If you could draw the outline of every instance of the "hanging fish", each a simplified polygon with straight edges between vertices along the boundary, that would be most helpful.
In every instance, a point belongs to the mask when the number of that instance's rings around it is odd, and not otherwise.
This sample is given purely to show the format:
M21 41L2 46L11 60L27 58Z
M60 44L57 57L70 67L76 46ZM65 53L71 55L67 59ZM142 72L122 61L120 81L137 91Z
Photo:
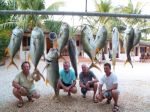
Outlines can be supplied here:
M51 48L46 56L46 58L47 64L45 68L47 69L47 70L46 85L48 83L53 87L55 94L55 96L53 97L58 97L59 96L59 92L57 88L57 83L59 79L59 65L58 60L59 54L57 49Z
M99 51L101 51L102 47L103 49L106 44L107 40L107 31L105 27L106 26L100 26L100 27L96 35L95 42L94 43L94 47L96 51L97 54Z
M5 53L8 53L9 54L11 58L11 62L9 63L8 68L12 63L18 70L18 68L13 59L17 52L19 51L21 43L23 37L23 33L25 33L22 31L24 30L18 27L14 28L16 29L13 29L10 41L8 48L6 48Z
M136 46L139 42L141 38L141 30L140 32L139 28L135 27L137 28L134 28L134 39L133 46Z
M72 66L74 69L76 77L78 77L77 66L78 55L77 50L76 41L71 38L71 39L68 40L68 49L69 55L71 62Z
M113 68L115 71L116 59L116 54L118 53L119 49L119 33L117 27L114 27L112 33L112 62Z
M95 56L95 52L94 45L91 45L89 39L90 38L92 37L88 37L92 34L89 34L90 30L89 32L89 27L86 25L85 25L82 30L81 33L81 41L83 48L84 52L88 55L92 62L92 63L89 68L95 67L99 69L99 67L97 67L97 66L94 62Z
M128 26L125 31L124 34L125 44L126 50L125 48L127 57L125 64L126 64L128 61L131 65L133 69L133 65L131 59L130 53L133 47L134 37L134 29L130 26Z
M42 30L40 29L42 28L36 27L35 26L31 33L30 46L30 50L29 55L31 58L31 60L35 68L33 74L35 72L36 73L37 66L42 55L44 55L44 34ZM40 74L42 73L38 74L44 79L42 80L45 80L43 76Z

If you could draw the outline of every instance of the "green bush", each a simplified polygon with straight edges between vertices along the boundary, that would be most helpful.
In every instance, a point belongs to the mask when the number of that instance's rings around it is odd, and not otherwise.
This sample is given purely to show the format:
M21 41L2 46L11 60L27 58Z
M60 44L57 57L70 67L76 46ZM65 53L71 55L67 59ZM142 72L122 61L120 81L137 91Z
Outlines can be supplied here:
M8 36L4 35L0 35L0 62L2 60L5 55L4 56L5 50L7 47L9 43L9 39L10 39Z

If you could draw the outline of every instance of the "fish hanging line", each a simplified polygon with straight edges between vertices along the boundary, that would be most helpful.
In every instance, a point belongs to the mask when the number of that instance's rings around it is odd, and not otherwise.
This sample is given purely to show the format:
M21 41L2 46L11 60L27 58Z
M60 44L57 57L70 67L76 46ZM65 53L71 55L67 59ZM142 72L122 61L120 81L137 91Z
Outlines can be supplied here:
M150 15L144 14L130 14L114 13L109 13L93 12L75 12L59 11L45 11L29 10L0 10L0 15L8 15L13 14L20 15L24 14L25 15L62 15L66 16L64 15L73 16L94 16L109 17L117 17L132 18L143 18L147 19L145 18L150 18Z

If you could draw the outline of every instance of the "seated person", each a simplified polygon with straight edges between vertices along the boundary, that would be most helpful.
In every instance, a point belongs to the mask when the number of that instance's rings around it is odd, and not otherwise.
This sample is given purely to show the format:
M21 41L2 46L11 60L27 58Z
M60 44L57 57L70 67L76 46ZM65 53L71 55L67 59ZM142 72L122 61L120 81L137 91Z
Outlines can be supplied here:
M68 92L68 96L70 96L72 92L73 93L75 94L77 91L77 89L75 85L76 85L76 79L75 72L71 69L70 68L70 63L67 61L66 60L63 64L63 68L65 68L61 70L60 73L60 80L59 78L57 86L58 90L62 89L66 92Z
M118 85L117 76L113 73L111 71L111 65L109 63L105 63L104 65L104 69L105 75L101 78L99 86L99 94L96 96L98 100L98 101L102 102L101 101L106 98L107 100L108 105L113 97L114 103L114 105L113 112L115 112L119 110L118 102L119 94ZM103 84L107 85L106 86L106 90L102 90Z
M36 98L37 100L40 96L39 92L36 90L35 89L34 84L34 80L29 70L30 70L30 63L26 61L24 62L23 62L21 66L22 70L18 75L17 74L14 80L13 79L12 86L14 87L13 89L13 93L16 98L20 100L19 101L17 105L18 107L22 107L23 105L23 101L22 96L27 96L28 100L32 102L33 102L33 99L31 98ZM38 79L37 80L41 78L37 76ZM39 72L38 70L37 72Z
M83 98L87 97L86 96L87 91L91 89L92 87L94 92L93 97L93 101L96 103L97 102L95 96L97 89L97 84L98 80L92 71L90 71L88 67L84 64L82 64L81 67L82 67L82 71L79 76L80 82L79 82L81 89L82 95L83 93Z

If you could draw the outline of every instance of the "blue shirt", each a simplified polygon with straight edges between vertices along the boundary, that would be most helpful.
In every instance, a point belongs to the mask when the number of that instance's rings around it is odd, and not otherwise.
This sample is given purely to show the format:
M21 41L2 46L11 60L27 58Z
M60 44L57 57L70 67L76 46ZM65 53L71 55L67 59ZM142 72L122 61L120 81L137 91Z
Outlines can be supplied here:
M72 84L74 80L76 80L75 72L71 69L70 68L69 72L67 72L63 70L61 70L59 74L60 74L60 78L64 83L68 84Z

